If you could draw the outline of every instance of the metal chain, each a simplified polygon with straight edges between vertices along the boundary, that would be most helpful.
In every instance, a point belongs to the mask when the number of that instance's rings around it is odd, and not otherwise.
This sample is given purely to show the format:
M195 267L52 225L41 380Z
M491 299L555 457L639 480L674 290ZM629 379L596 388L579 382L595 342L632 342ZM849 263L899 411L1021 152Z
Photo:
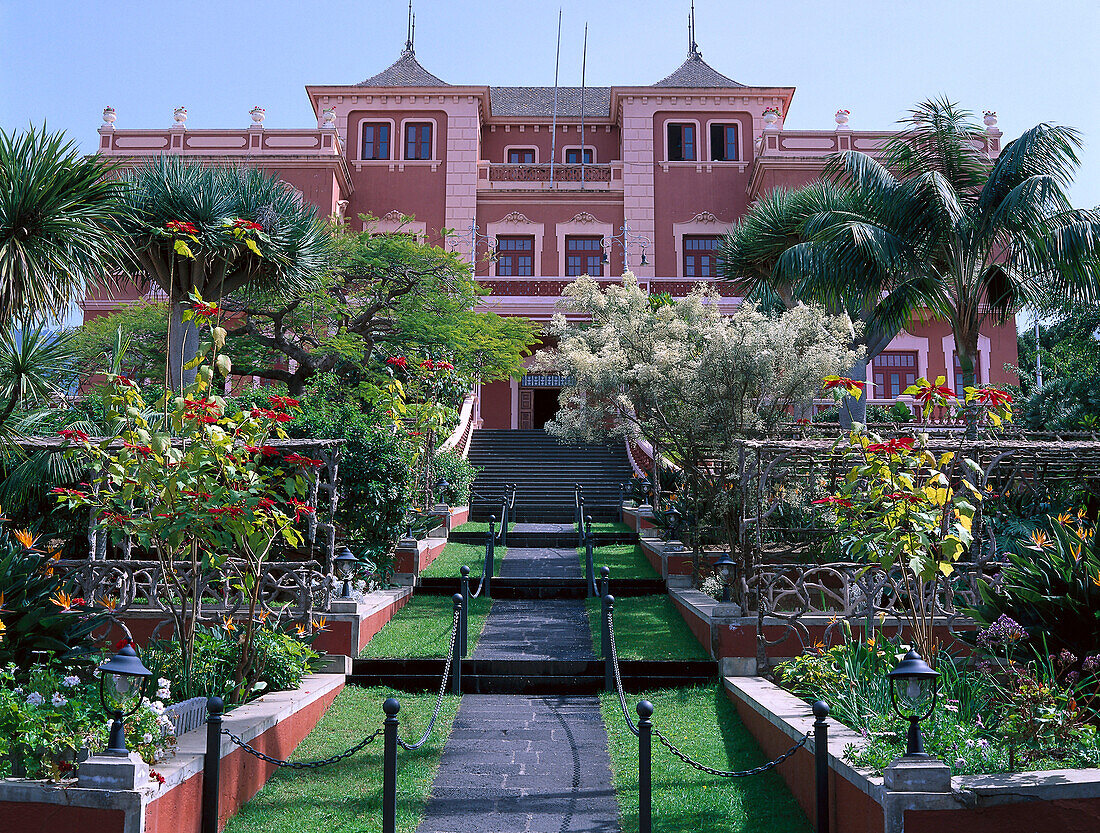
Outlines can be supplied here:
M640 733L630 718L621 678L613 622L613 610L608 610L607 621L613 670L617 690L623 715L629 729L636 737Z
M227 735L233 743L246 752L261 760L279 767L298 770L320 768L340 761L347 758L361 750L383 734L384 728L379 728L359 743L344 752L326 759L309 761L292 761L273 758L256 749L226 729L222 729L222 734Z
M441 709L451 671L451 667L454 654L454 648L457 636L461 613L461 609L455 609L451 634L444 671L434 712L426 729L420 739L414 743L407 742L398 737L397 742L405 750L412 751L420 748L426 742L432 731Z
M470 593L470 598L475 598L479 597L482 591L486 574L483 569L483 572L479 580L476 591Z
M730 778L746 777L762 773L777 766L805 745L813 733L809 731L789 749L776 758L752 769L737 771L724 771L712 768L695 761L669 741L654 725L651 731L669 751L684 762L698 770L717 777ZM607 621L609 632L612 661L615 681L623 715L629 729L636 737L640 733L630 718L622 683L613 624L613 610L608 612Z
M806 744L812 733L808 732L789 749L776 758L755 768L739 771L723 771L708 767L693 760L665 738L657 728L653 727L652 732L669 751L684 762L696 769L711 775L726 778L733 778L746 777L762 773L777 766Z

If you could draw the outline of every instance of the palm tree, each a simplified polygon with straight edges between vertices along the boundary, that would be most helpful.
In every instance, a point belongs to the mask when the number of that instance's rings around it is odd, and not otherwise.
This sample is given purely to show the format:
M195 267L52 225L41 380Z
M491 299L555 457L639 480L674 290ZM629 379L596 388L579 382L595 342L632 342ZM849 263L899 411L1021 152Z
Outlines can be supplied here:
M252 169L206 166L170 156L161 156L151 163L126 173L128 214L125 230L145 275L167 295L170 306L168 366L171 387L178 391L193 381L196 369L187 367L198 351L198 329L184 312L195 295L213 302L245 288L290 293L309 291L329 265L330 240L314 209L301 201L297 194L277 177Z
M788 309L800 302L820 304L833 314L844 313L861 325L852 338L852 349L862 349L865 357L848 371L853 380L866 382L866 364L882 352L909 321L914 310L934 293L934 284L899 258L887 269L873 259L859 257L856 248L839 245L833 228L844 218L851 219L874 214L878 204L863 199L863 194L852 186L825 180L794 190L776 189L757 200L724 241L719 261L719 274L745 291L747 299ZM842 425L866 421L867 396L845 399L840 416Z
M15 320L25 322L63 316L74 299L82 297L88 285L101 285L124 268L126 251L118 234L122 187L111 175L114 166L97 156L86 157L60 132L51 134L33 127L22 133L8 133L0 128L0 328L6 328Z
M849 151L835 157L825 174L830 181L848 186L858 194L863 208L851 213L827 211L807 223L806 231L827 254L832 273L816 272L809 282L811 290L848 285L868 268L936 286L930 308L951 325L959 358L963 386L975 385L979 331L986 322L1004 323L1021 305L1053 296L1096 297L1100 248L1100 213L1072 208L1065 192L1078 165L1079 134L1073 128L1042 123L1028 130L1005 147L994 162L987 159L984 134L969 112L946 100L929 100L918 105L902 123L906 127L887 144L882 163L861 152ZM967 413L968 431L973 436L977 429L973 413Z

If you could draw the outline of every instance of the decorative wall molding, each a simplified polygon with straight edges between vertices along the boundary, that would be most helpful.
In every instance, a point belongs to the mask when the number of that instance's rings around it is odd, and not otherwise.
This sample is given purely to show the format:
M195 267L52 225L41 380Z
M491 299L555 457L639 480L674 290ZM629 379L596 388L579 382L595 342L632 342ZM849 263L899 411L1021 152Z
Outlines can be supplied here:
M688 223L697 223L714 224L723 223L714 214L708 211L703 211L693 217Z
M518 211L513 211L496 222L499 224L507 224L540 225L531 220L522 213Z
M600 222L595 216L588 212L583 211L576 214L569 222L576 224L591 224Z

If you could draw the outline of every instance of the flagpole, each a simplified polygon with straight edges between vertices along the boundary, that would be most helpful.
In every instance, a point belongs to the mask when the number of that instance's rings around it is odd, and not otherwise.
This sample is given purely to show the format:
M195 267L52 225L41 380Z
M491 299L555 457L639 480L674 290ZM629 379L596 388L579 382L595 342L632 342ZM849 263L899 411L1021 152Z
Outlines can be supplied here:
M554 182L554 170L556 150L556 124L558 108L558 86L560 55L560 46L562 11L559 7L559 14L555 68L554 91L552 125L552 141L550 167L550 183L552 189Z
M582 50L582 70L580 108L580 120L581 142L580 156L581 170L581 189L584 190L585 186L585 80L586 61L587 35L588 23L585 24L583 47Z

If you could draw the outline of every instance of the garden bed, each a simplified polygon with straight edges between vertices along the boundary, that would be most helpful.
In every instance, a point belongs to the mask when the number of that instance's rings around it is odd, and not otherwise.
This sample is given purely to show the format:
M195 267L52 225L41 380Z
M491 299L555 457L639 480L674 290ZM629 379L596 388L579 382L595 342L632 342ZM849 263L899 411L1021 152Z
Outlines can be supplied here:
M382 742L380 738L348 759L315 771L279 771L226 827L226 833L332 833L336 831L381 831L382 783ZM404 738L417 737L427 724L435 704L436 694L396 694L385 688L346 687L296 751L295 759L321 759L340 753L362 739L382 719L381 704L386 697L397 696L401 701L400 734ZM397 803L396 826L399 833L415 833L460 699L446 696L435 727L425 746L413 752L399 751L397 761Z
M54 833L60 829L73 833L199 833L206 730L205 726L180 736L178 754L154 768L164 783L141 773L133 789L99 789L82 786L80 781L57 783L5 779L0 782L0 818L4 823L3 829L31 833ZM257 749L276 758L288 756L311 731L344 686L344 675L311 675L296 690L272 693L236 709L225 716L224 727ZM262 787L276 769L239 749L223 735L221 749L220 819L227 819Z
M360 656L367 658L406 658L443 657L447 655L453 619L453 603L450 596L417 595L395 615L392 620L361 650ZM479 597L469 599L468 622L468 646L472 652L486 620L491 603L489 598Z
M863 745L863 736L830 720L829 759L830 768L829 785L832 830L850 833L941 833L946 830L973 833L1003 833L1007 831L1056 830L1075 833L1095 830L1100 813L1100 770L1056 770L995 775L953 776L949 792L905 792L886 789L883 777L868 769L854 767L845 761L845 749ZM813 720L808 703L761 677L726 677L723 683L745 725L769 758L779 755L812 728ZM805 812L814 814L814 758L812 741L777 768Z
M690 631L667 596L643 596L637 597L616 598L614 608L614 622L617 651L620 659L671 660L707 659L708 655ZM594 648L598 653L602 626L602 602L598 599L587 599L587 606Z
M672 756L654 737L652 754L653 830L662 833L804 833L812 829L798 804L774 771L749 778L725 779L707 775ZM628 698L631 719L636 721L635 703L646 698L654 705L653 725L693 758L719 769L745 769L764 763L765 757L720 687L654 691ZM617 694L605 694L601 696L601 708L608 733L613 781L617 793L623 830L638 830L638 741L625 724Z

